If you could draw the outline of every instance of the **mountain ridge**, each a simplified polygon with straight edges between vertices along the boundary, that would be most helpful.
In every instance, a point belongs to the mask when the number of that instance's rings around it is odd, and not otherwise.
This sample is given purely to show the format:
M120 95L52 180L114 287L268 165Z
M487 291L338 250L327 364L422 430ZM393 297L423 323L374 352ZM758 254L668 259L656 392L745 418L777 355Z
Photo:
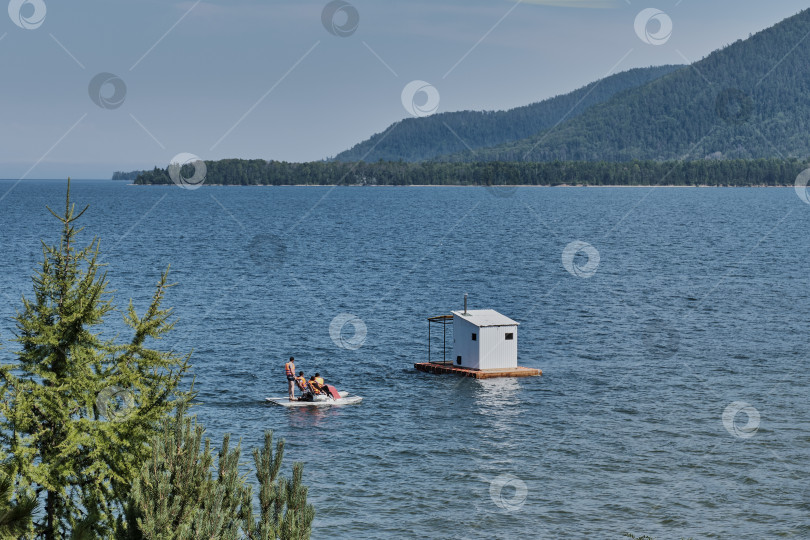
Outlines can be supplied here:
M810 35L810 9L803 11L749 37L717 50L686 68L663 76L592 107L583 114L541 134L521 140L485 149L438 158L454 161L622 161L639 160L801 158L810 155L810 142L805 135L810 124L810 48L801 46Z
M476 149L519 140L543 131L568 118L576 117L595 104L603 102L618 94L685 67L681 65L663 65L629 70L594 81L569 93L559 95L537 102L506 110L494 111L460 111L440 113L421 118L408 118L394 123L381 133L377 133L334 157L334 161L350 162L357 161L422 161L472 148Z
M452 124L453 134L443 124L455 114L474 114L469 112L444 114L401 121L385 139L379 134L338 155L336 160L473 161L477 162L500 161L660 161L686 159L737 159L804 158L810 155L810 139L805 135L810 127L810 45L810 19L810 8L746 38L740 39L685 67L665 66L659 76L621 90L600 95L560 121L546 123L544 128L524 138L508 138L492 146L479 130L493 129L481 122L470 124L462 135ZM583 94L611 78L606 78L568 94L510 111L532 111L531 107L552 107L553 102ZM459 148L460 138L471 148ZM380 143L367 155L358 151L367 150ZM455 151L444 151L454 145ZM423 150L427 144L433 151Z

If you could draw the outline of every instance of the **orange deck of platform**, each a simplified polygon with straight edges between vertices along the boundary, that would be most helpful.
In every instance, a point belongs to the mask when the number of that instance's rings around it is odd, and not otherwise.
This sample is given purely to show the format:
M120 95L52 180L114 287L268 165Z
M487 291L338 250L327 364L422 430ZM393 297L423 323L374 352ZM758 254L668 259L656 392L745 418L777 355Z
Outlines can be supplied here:
M414 363L416 369L423 372L435 374L450 374L481 379L501 377L526 377L542 375L542 371L538 369L522 367L498 369L481 370L477 370L455 366L450 364L432 363Z

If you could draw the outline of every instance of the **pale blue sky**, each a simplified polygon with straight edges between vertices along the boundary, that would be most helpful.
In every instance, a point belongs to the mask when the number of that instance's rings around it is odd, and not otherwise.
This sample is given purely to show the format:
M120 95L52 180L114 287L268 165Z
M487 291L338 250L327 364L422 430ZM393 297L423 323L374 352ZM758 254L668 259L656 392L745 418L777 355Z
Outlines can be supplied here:
M0 15L0 45L1 101L0 178L106 178L114 171L165 166L174 155L187 151L208 160L232 157L304 161L330 157L408 115L401 103L401 91L411 80L424 80L438 88L441 111L511 108L563 93L611 73L635 67L695 61L715 49L771 25L809 6L808 1L672 0L655 1L549 0L433 0L416 1L350 0L360 17L356 32L346 38L329 34L320 20L326 1L208 0L197 2L95 0L73 3L38 0L46 6L45 18L37 29L20 29L9 16ZM653 7L663 10L673 21L672 37L664 45L647 45L635 34L634 21L640 10ZM127 85L123 105L105 110L90 99L87 85L100 72L114 73ZM35 27L35 6L27 4L21 9Z

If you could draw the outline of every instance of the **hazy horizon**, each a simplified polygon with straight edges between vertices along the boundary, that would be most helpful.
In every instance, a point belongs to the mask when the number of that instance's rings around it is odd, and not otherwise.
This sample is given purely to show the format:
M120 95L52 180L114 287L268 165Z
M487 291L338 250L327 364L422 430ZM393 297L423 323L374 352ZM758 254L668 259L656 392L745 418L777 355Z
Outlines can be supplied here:
M626 1L538 0L515 2L506 0L444 1L408 3L354 1L343 5L318 1L263 3L247 0L226 5L222 1L114 3L94 1L70 8L43 0L15 1L0 26L0 61L6 77L3 92L2 178L109 178L113 171L165 167L173 156L187 151L205 159L241 158L310 161L331 157L408 116L400 95L411 81L426 81L435 87L439 111L508 109L563 94L608 75L638 67L691 63L721 47L770 26L808 6L805 2L785 1L779 5L721 0L710 5L671 1L651 5ZM659 8L672 22L672 33L658 44L644 43L633 27L638 14L649 7Z

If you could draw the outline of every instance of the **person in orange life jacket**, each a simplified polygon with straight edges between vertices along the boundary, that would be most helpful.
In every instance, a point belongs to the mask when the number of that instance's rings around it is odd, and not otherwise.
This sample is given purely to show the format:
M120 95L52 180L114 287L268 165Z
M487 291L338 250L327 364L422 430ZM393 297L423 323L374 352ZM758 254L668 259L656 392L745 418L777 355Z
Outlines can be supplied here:
M314 379L310 377L308 382L303 371L298 371L298 377L295 378L295 382L301 390L301 397L299 397L297 401L314 401L315 391L315 386Z
M309 385L313 390L313 394L325 394L329 392L325 384L324 380L318 372L312 377L310 378Z
M317 374L309 378L309 386L313 394L316 395L322 394L324 389L319 381L324 381Z
M305 377L303 371L299 371L298 375L295 380L298 387L303 393L309 391L309 386Z
M290 401L295 401L295 380L296 382L295 374L295 370L294 357L291 356L288 362L285 363L285 374L288 382L289 398Z
M300 370L297 378L296 376L295 382L298 387L302 392L302 395L296 401L313 401L313 395L312 386L308 382L304 376L304 372Z

